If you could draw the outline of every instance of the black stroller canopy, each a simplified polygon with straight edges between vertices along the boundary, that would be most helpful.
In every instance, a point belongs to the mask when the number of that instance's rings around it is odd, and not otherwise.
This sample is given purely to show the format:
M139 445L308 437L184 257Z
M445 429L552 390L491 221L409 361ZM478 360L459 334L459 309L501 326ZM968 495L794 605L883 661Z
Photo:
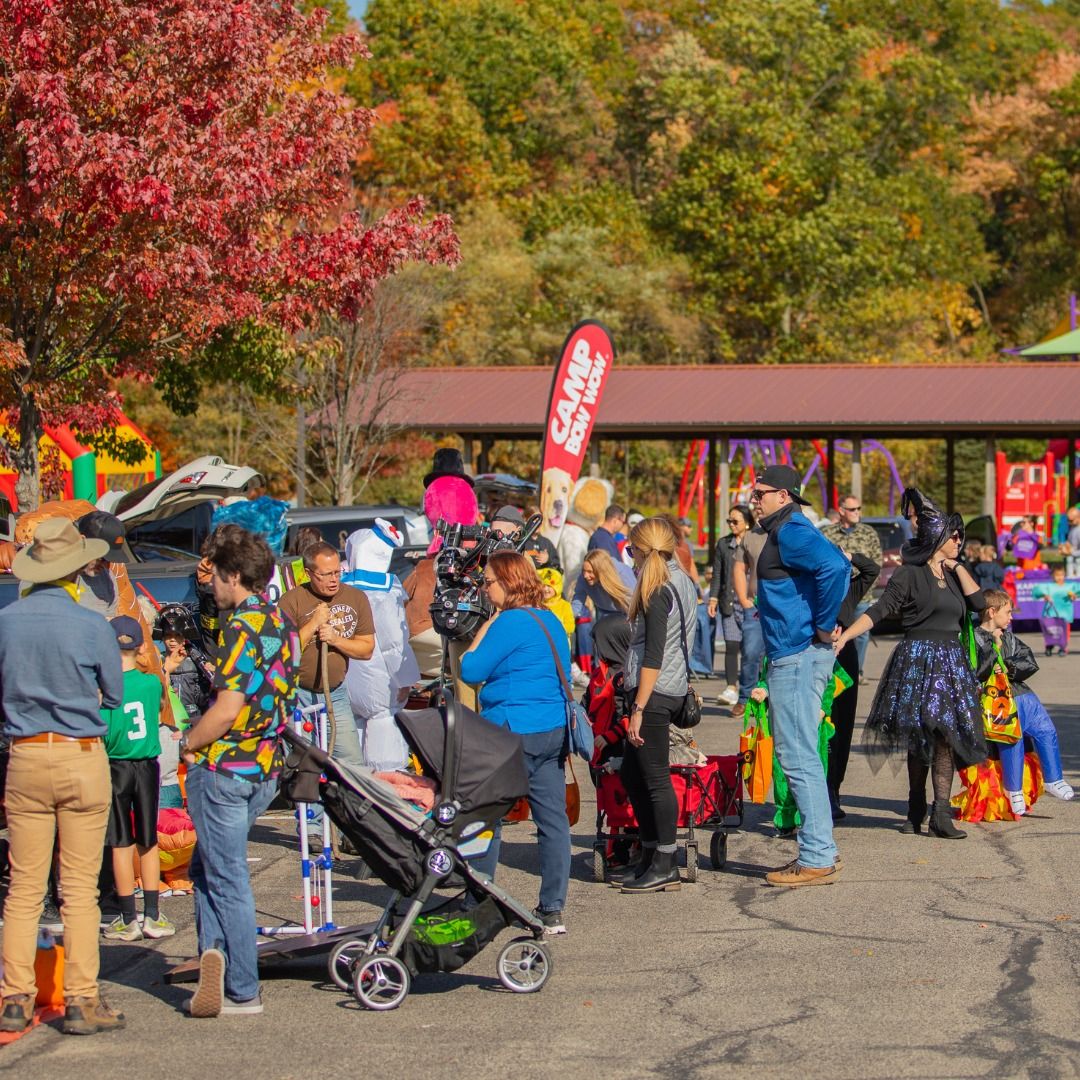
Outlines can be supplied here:
M442 799L447 800L457 799L464 813L486 806L512 802L528 793L528 779L522 754L520 737L506 729L496 726L468 708L453 702L455 721L453 728L456 754L456 790L449 792L443 776L447 722L445 707L401 711L396 714L397 723L420 761L425 775L432 777L440 784Z

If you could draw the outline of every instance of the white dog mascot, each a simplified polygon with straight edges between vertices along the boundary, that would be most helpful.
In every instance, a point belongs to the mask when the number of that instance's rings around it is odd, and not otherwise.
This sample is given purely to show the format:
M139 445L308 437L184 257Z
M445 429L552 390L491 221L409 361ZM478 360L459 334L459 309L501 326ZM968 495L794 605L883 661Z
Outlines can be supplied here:
M370 660L350 662L346 677L346 684L359 731L365 762L375 771L391 771L405 766L410 752L392 716L408 696L408 689L421 677L409 640L409 631L405 616L406 595L399 579L388 571L393 550L403 545L403 536L389 521L376 519L374 528L357 530L346 540L346 562L348 569L342 580L364 592L370 604L375 626L375 649Z

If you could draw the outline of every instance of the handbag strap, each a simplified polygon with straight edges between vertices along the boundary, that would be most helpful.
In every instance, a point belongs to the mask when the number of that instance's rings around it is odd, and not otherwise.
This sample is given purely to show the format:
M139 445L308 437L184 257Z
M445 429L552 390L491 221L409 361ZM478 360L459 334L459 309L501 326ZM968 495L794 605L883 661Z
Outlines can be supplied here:
M680 640L684 657L687 678L689 684L692 674L689 659L686 641L687 635L687 629L684 610L677 590L670 582L668 586L673 594L680 613Z
M1008 677L1007 669L1000 647L999 643L995 641L993 645L993 650L996 656L1000 670L1001 675L1005 678L1007 684L1011 687L1011 683Z
M575 699L564 671L553 638L538 615L528 608L523 608L537 623L546 637L552 653L564 693L568 701L573 703Z

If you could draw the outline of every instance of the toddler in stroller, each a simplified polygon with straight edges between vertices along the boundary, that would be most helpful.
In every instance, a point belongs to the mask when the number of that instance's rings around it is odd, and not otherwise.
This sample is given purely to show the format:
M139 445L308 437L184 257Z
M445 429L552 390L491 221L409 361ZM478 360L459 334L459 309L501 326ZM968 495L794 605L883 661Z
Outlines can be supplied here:
M394 891L376 923L360 935L341 940L330 955L330 975L339 986L351 985L360 1004L379 1011L398 1007L408 995L411 978L423 972L452 971L473 957L506 926L522 927L532 936L515 938L498 953L497 976L508 990L524 993L540 990L551 972L551 959L543 942L544 924L469 862L489 849L495 824L528 788L519 737L492 725L445 693L438 707L397 713L396 721L426 775L441 785L433 811L426 814L368 771L338 763L308 741L288 731L282 734L291 748L282 777L282 792L293 802L320 801L335 824L348 836L375 875ZM464 891L447 902L432 904L434 892L447 887L452 875L463 881Z

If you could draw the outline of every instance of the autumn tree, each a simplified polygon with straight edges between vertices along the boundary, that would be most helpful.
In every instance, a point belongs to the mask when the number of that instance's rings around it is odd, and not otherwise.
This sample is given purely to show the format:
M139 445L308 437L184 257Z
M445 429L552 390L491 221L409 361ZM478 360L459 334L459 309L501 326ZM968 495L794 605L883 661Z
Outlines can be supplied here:
M329 314L350 322L362 314L376 284L410 261L454 263L457 242L447 217L426 220L422 200L410 199L371 222L352 208L350 164L365 148L373 116L330 88L328 71L348 67L365 50L355 35L324 36L325 10L304 13L279 0L178 0L163 7L130 0L12 0L0 7L0 317L7 343L0 356L0 406L7 416L0 454L18 473L17 493L22 509L36 505L40 486L38 442L47 425L70 423L88 441L106 437L119 405L111 380L121 376L145 378L186 365L221 328L244 322L295 332Z

